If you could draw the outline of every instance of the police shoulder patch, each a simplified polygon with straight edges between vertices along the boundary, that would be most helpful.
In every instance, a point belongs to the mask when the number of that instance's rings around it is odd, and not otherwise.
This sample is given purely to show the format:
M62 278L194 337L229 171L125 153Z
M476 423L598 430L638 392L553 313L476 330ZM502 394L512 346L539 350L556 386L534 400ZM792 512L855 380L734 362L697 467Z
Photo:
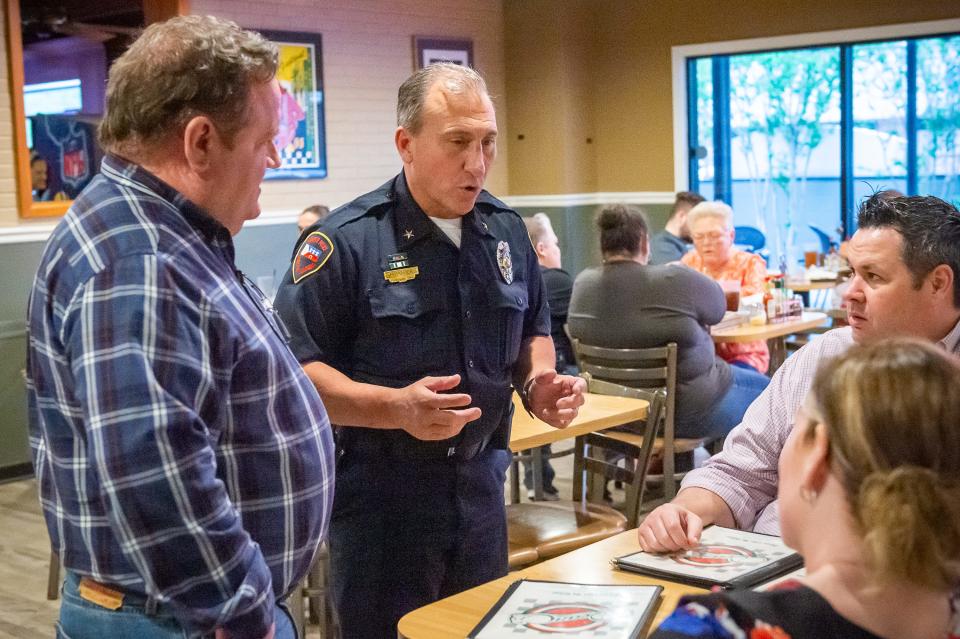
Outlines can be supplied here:
M314 231L307 236L298 249L293 261L292 270L293 283L297 283L320 269L327 261L334 251L333 243L327 235L319 231Z

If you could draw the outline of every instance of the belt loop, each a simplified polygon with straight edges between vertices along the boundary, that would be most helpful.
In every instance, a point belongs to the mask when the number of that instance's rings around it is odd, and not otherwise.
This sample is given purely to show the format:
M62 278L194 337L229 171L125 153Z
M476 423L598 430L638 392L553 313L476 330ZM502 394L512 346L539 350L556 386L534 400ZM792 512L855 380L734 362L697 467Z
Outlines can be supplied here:
M144 608L146 616L156 616L158 608L158 602L156 598L148 596Z

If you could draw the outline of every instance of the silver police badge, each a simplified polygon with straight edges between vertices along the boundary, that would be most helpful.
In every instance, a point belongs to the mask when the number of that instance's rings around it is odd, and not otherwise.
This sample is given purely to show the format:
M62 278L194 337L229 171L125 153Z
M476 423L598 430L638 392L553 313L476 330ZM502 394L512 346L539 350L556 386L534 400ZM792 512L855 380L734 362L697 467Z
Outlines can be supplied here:
M513 279L513 274L512 261L510 249L508 242L504 241L500 241L497 246L497 262L504 281L508 284L512 283Z

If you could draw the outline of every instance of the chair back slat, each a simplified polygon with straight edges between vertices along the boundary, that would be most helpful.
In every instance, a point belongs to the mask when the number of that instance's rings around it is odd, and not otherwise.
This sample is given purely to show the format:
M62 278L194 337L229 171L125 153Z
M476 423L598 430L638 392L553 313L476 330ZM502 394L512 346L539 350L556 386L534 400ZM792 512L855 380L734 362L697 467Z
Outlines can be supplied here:
M676 480L674 472L674 452L677 370L677 344L672 342L662 346L647 348L608 348L584 343L576 337L571 336L571 342L581 375L594 382L605 381L630 387L638 387L650 390L663 389L665 397L662 423L655 423L656 433L664 439L665 498L670 499L676 494Z

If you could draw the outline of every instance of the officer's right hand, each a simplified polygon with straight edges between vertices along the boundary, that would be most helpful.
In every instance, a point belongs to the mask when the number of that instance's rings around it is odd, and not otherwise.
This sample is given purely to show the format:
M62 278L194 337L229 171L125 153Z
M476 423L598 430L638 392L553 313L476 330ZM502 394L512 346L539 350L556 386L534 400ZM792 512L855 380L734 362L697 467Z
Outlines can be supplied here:
M644 520L638 529L639 542L642 549L647 552L664 552L680 550L698 545L703 525L703 521L698 515L684 507L675 503L668 503L660 506L652 511Z
M481 410L477 407L458 409L469 405L472 400L469 394L461 393L451 394L440 392L454 388L461 382L459 374L441 377L425 377L410 385L399 390L400 395L397 407L398 412L396 423L404 430L416 438L423 440L443 440L457 435L468 422L478 419L481 415Z

